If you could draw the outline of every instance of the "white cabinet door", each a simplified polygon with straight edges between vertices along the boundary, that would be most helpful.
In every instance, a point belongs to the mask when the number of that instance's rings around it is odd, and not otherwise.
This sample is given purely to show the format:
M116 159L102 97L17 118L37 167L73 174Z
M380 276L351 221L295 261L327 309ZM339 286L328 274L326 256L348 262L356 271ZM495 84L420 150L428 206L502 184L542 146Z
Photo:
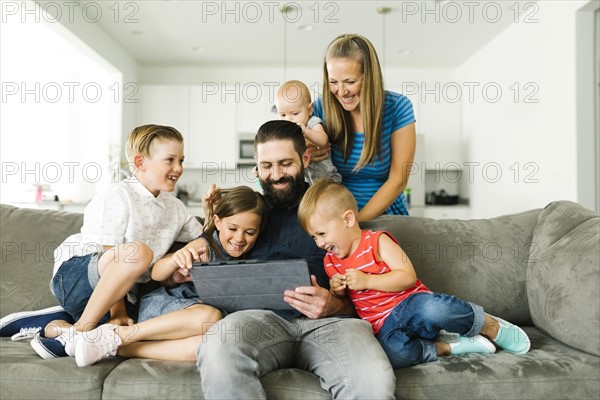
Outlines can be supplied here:
M423 133L425 137L425 156L426 168L430 170L435 170L458 169L462 167L463 160L461 148L460 125L461 111L459 103L451 103L442 99L438 102L433 97L424 99L427 101L421 103L420 108L420 124L418 124L419 132Z
M456 101L456 97L451 96L451 88L446 89L431 82L423 82L418 86L407 86L413 93L406 96L411 100L416 120L416 132L424 135L424 144L425 152L424 156L425 168L430 170L439 169L456 169L462 166L462 146L460 134L461 128L461 110L460 101ZM402 83L393 83L389 85L390 90L403 93L404 89Z
M235 169L238 151L236 132L236 104L233 96L223 96L211 92L207 93L204 86L200 85L190 86L189 106L190 114L190 136L188 144L191 163L187 163L189 167L206 169L210 170ZM228 91L235 90L227 88Z
M184 150L186 158L186 164L190 157L189 146L189 87L184 85L140 85L140 100L138 104L138 125L154 124L171 126L181 132L184 137Z
M277 114L272 111L275 88L268 86L264 86L256 84L247 84L242 86L240 90L241 94L236 104L236 130L239 136L249 137L254 136L260 126L268 120L277 119Z
M428 206L424 208L423 216L428 218L437 219L456 219L465 220L469 218L469 206L454 205L456 206Z
M176 85L141 85L140 90L140 101L138 104L138 119L140 125L151 124L169 125L177 129L183 134L189 130L189 90L188 86Z

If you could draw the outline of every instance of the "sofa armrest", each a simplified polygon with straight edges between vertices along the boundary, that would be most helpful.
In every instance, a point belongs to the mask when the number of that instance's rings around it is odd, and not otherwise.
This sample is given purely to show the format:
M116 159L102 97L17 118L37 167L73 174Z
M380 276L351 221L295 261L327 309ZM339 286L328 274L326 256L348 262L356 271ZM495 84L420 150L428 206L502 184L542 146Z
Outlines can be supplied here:
M1 248L0 273L0 316L4 316L10 313L25 310L34 310L56 305L57 301L51 293L49 287L49 283L52 275L54 260L54 251L59 244L70 235L79 231L83 220L82 214L59 211L19 208L2 204L0 208L0 234Z
M598 298L600 283L600 217L594 213L573 202L561 201L549 204L540 214L534 233L527 273L527 295L533 322L539 328L564 343L594 355L600 356L600 305Z

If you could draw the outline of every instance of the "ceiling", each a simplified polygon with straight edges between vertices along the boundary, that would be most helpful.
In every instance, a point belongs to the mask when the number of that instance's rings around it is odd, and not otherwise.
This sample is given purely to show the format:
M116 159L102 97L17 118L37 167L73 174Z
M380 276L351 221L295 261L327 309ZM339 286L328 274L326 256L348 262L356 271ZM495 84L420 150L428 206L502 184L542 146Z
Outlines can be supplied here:
M153 0L149 1L78 1L88 19L96 22L143 66L178 66L187 65L210 66L238 65L267 66L314 66L320 63L328 43L340 33L359 33L370 39L376 47L382 63L385 67L456 67L514 21L514 10L523 10L526 4L515 7L515 1L326 1L194 1ZM377 12L382 6L390 9L386 15ZM101 6L101 14L96 13Z

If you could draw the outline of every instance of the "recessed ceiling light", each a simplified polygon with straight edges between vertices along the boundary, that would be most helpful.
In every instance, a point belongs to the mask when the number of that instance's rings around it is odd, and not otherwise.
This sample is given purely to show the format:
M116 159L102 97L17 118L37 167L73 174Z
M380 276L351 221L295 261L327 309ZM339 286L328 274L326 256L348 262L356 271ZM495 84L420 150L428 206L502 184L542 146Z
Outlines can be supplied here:
M314 27L313 25L301 25L297 27L298 30L305 31L311 31L315 28Z

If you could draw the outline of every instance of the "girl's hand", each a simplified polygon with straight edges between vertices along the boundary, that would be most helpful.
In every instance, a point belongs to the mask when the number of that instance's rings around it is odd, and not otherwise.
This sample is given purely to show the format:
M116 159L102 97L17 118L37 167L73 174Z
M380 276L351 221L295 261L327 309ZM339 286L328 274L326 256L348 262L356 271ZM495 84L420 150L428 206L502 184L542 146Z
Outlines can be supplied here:
M173 254L172 259L175 265L180 269L192 269L192 263L195 262L201 261L201 255L205 252L201 249L199 249L194 245L190 245L194 242L190 242L189 244L184 247Z
M192 281L192 279L191 274L190 274L188 269L184 268L180 268L180 269L175 270L170 279L170 283L173 284L178 284L180 283Z
M192 262L207 262L209 257L209 248L206 240L201 237L190 242L185 246L179 250L172 254L172 259L173 267L181 269L192 269Z
M193 262L207 262L209 257L209 251L207 242L202 237L189 243L184 247L173 254L172 259L175 269L169 280L173 283L178 283L187 282L192 280L189 270L192 268Z
M356 269L347 269L346 272L346 284L349 289L356 290L361 290L368 289L368 277L370 276Z

